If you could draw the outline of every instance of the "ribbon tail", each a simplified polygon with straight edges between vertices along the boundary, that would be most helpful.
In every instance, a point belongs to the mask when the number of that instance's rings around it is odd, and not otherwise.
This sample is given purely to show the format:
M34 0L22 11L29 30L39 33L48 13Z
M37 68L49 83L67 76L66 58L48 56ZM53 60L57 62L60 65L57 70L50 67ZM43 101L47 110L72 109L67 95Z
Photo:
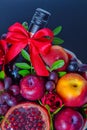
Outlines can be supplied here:
M37 74L37 75L42 76L48 76L49 74L48 70L47 70L45 65L37 51L35 47L31 45L30 46L30 54L31 62Z
M7 41L5 40L0 40L0 43L4 51L4 53L6 53L8 48L7 45Z
M20 53L22 49L24 49L27 44L17 43L16 43L13 45L12 46L7 52L5 56L5 64L9 63L12 59L13 59Z

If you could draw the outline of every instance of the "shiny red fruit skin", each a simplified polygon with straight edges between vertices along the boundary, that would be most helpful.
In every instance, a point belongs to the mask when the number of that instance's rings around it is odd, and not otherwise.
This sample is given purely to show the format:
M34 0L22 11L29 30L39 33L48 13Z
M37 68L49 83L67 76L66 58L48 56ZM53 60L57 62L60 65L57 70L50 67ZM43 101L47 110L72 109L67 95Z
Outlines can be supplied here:
M82 116L79 112L74 110L75 109L68 108L64 108L66 109L63 109L59 112L58 113L55 117L54 122L55 130L82 130L82 129L84 125L84 121Z
M81 94L79 94L81 95L76 98L73 98L71 101L67 99L63 99L66 106L75 107L81 107L85 104L87 103L87 88L84 88Z
M66 68L68 64L69 59L68 56L67 52L62 48L64 47L53 45L55 46L52 46L50 50L46 55L42 55L42 58L46 64L47 65L51 67L54 62L61 59L62 61L63 59L65 63L64 66L58 69L60 71L66 70Z
M20 92L24 98L25 98L32 101L37 100L42 98L45 92L45 81L43 77L41 77L34 75L29 75L25 77L21 80L20 85L21 92L20 90Z

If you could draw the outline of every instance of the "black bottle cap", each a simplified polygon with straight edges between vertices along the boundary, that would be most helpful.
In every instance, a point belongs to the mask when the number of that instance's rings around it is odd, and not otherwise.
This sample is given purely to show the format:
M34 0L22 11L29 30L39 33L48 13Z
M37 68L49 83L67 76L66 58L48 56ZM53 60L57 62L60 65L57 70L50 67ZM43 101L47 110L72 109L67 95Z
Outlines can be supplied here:
M50 15L51 15L49 12L40 8L37 8L35 12L31 21L31 23L35 24L39 26L44 26L42 27L46 26L47 23Z

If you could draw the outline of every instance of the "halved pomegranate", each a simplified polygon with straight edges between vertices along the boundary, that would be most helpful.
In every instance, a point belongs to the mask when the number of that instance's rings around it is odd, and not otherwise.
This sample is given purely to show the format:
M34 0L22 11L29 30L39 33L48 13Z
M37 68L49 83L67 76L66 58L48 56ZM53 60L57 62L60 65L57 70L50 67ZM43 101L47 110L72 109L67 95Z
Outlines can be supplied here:
M28 103L23 103L15 106L9 109L6 115L5 116L4 120L2 121L1 128L3 130L50 130L50 120L48 112L45 108L41 106L34 103L26 102Z

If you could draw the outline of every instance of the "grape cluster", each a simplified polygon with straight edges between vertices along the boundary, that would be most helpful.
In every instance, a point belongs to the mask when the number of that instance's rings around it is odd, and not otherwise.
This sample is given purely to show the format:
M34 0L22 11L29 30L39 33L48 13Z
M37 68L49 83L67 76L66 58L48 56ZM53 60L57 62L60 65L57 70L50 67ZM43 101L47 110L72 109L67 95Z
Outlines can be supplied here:
M87 80L87 72L86 74L87 70L87 64L84 64L80 61L78 59L72 58L69 63L69 64L67 68L67 72L76 72L80 74Z
M67 71L70 72L77 72L79 68L79 65L76 59L74 58L75 59L71 59L67 68Z
M10 107L11 107L17 104L18 102L17 96L21 95L20 94L20 89L18 85L12 84L12 79L9 77L7 77L3 80L5 81L0 81L0 115L4 115Z
M55 71L51 71L53 72L50 72L48 79L45 85L47 91L51 91L54 90L58 80L58 75Z

